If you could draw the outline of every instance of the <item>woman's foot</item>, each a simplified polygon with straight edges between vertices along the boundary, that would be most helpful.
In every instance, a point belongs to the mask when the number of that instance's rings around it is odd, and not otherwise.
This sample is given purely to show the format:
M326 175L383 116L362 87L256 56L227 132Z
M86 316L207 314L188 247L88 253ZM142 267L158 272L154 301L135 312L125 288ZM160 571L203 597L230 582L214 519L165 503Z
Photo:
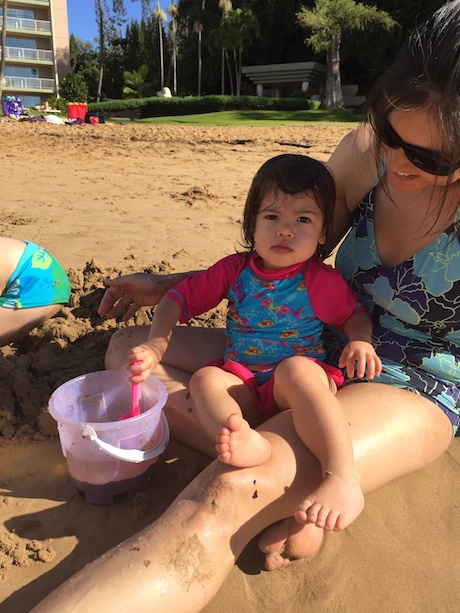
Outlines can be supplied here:
M215 448L218 454L218 460L224 463L240 468L256 466L262 464L267 461L271 453L271 447L269 442L260 434L251 428L246 420L240 415L235 413L230 415L227 420L226 425L220 428L216 439L217 443Z
M323 530L318 528L312 524L300 524L293 518L287 518L276 523L269 527L260 538L258 544L260 550L266 554L265 567L268 570L275 570L286 567L291 564L293 560L307 558L315 554L321 546L324 534Z
M329 474L317 489L297 506L293 517L301 524L314 524L319 528L338 531L342 530L352 523L361 512L364 506L364 497L360 486L359 477L334 474Z

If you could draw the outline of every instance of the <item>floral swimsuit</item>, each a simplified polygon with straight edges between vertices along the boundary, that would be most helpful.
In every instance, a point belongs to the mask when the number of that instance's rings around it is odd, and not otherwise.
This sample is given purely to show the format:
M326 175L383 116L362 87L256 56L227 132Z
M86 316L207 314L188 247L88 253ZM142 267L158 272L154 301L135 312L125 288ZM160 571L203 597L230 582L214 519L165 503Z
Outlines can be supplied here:
M388 384L421 394L437 404L449 417L455 434L460 423L460 242L456 230L460 217L431 243L414 256L394 267L389 268L382 265L377 252L374 233L373 190L363 198L353 214L352 228L341 246L337 255L336 265L370 311L373 322L374 346L383 363L383 372L373 381ZM331 330L334 338L330 338L333 348L328 356L330 363L335 364L344 339Z

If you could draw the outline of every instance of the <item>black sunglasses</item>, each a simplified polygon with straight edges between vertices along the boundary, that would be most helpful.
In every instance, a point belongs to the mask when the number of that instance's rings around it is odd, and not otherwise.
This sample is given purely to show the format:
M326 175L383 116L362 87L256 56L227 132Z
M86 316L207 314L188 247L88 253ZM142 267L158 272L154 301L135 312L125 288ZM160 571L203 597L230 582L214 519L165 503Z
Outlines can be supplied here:
M455 163L447 162L445 157L439 152L409 144L403 141L388 121L384 125L382 132L375 130L382 143L387 146L393 149L402 148L407 158L414 166L427 173L440 176L447 176L451 174L460 167L460 160Z

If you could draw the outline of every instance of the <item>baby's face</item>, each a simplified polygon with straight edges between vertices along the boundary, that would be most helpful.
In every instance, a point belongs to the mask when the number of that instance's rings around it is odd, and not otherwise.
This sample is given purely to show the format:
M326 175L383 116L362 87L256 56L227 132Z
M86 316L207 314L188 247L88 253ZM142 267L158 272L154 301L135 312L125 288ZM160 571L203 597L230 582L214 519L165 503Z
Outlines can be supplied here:
M307 193L295 195L290 195L278 190L269 192L263 199L257 216L254 234L255 248L266 269L278 269L294 265L307 260L314 255L319 244L325 244L324 221L322 212L313 197Z

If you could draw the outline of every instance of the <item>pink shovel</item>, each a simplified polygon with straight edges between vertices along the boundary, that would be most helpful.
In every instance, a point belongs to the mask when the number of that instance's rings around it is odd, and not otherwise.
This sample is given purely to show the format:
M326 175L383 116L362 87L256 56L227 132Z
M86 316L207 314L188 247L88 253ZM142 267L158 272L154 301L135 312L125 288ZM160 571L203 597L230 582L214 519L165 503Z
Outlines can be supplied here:
M119 420L123 420L140 415L140 409L141 389L142 383L132 383L131 403L131 407L128 413L124 414ZM135 365L141 362L134 362Z

